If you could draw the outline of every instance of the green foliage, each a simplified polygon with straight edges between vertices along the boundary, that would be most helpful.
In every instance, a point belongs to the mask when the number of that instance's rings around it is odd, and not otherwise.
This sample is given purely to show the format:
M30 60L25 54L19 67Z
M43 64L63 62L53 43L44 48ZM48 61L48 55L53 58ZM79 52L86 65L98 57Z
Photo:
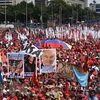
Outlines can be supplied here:
M53 0L49 2L48 1L48 6L43 6L42 4L42 13L43 21L44 23L48 21L49 20L55 20L59 21L60 17L60 13L62 16L62 23L70 22L69 18L72 17L73 17L73 22L77 21L76 20L77 17L79 21L86 20L88 21L99 17L100 15L100 14L98 14L92 11L88 8L82 9L80 4L76 4L70 5L66 4L63 0ZM13 6L9 5L11 6L7 6L6 10L7 16L7 21L14 22L15 22L15 17L17 22L18 19L21 22L25 22L26 16L26 2L24 1L19 4ZM34 6L33 3L28 3L27 6L27 13L28 21L29 23L31 19L36 19L38 23L39 21L40 23L41 11L41 6ZM5 9L4 7L0 7L0 22L3 22L4 21L4 17Z

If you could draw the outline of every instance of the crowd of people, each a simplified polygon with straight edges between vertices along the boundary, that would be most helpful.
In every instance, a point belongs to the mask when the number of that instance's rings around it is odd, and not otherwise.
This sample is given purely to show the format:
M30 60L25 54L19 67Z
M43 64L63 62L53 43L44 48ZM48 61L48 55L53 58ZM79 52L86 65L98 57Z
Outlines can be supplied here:
M69 25L71 24L62 25L54 27L50 27L45 29L41 28L36 29L22 28L8 29L1 31L0 32L0 47L1 55L4 57L1 57L3 62L3 71L7 73L8 65L7 67L7 62L4 58L8 52L19 52L22 48L22 44L24 40L30 40L28 41L35 46L37 41L39 43L38 48L41 49L48 48L52 48L49 46L45 46L40 42L43 40L52 39L58 39L63 41L71 45L72 46L71 50L68 49L56 48L56 53L57 57L56 58L57 64L57 68L55 73L41 73L37 72L38 85L36 82L32 82L31 77L26 77L23 79L18 79L16 78L12 79L10 78L6 75L3 76L4 80L4 82L0 84L0 100L100 100L100 23L96 23L94 24L87 24ZM89 73L88 81L88 85L86 87L82 87L72 74L66 74L68 70L66 72L67 66L67 65L71 66L69 67L76 66L77 70L82 73ZM87 68L83 71L85 63L86 65L87 63ZM39 64L37 64L38 69L39 68Z

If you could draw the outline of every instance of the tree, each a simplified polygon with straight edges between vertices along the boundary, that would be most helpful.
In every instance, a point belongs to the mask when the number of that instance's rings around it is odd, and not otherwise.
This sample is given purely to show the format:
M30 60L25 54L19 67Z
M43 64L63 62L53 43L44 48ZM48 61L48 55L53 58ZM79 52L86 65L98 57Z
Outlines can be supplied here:
M76 21L82 21L91 22L91 20L98 19L100 16L100 14L97 14L97 13L93 11L88 8L86 8L82 9L81 6L82 5L76 4L69 5L64 2L64 0L50 0L52 1L48 2L48 6L46 6L42 5L42 15L43 23L47 23L48 20L50 20L54 22L54 21L58 24L65 24L70 22L71 23L76 23ZM17 22L18 19L20 21L18 22L23 22L23 24L26 20L26 2L24 1L20 3L21 4L7 6L6 11L7 9L7 21L13 22ZM34 19L34 22L41 22L40 18L41 16L41 6L37 5L34 6L33 3L27 3L27 19L29 24L30 20ZM0 21L3 22L4 22L5 18L4 12L5 14L5 8L1 7L0 8Z

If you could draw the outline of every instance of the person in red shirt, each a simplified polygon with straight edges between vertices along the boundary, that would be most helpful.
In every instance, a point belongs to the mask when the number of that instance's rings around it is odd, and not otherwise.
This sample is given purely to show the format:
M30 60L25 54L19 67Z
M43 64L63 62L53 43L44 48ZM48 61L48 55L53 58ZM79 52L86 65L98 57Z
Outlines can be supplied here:
M18 100L17 95L16 97L15 93L12 93L10 97L9 96L7 100Z
M3 94L2 93L0 93L0 100L2 100L3 99ZM0 91L1 92L1 91Z
M89 92L87 90L85 93L85 98L84 96L83 100L89 100L89 96L88 98L89 94Z
M100 82L98 85L97 91L98 91L96 96L100 99Z

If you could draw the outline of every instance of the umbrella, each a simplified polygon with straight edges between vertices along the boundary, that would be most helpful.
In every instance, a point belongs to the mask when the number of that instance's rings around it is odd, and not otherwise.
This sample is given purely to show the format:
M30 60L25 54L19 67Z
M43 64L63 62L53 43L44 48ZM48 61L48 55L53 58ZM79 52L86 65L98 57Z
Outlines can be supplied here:
M72 46L65 42L60 40L46 40L44 43L44 47L59 48L66 49L71 49Z

